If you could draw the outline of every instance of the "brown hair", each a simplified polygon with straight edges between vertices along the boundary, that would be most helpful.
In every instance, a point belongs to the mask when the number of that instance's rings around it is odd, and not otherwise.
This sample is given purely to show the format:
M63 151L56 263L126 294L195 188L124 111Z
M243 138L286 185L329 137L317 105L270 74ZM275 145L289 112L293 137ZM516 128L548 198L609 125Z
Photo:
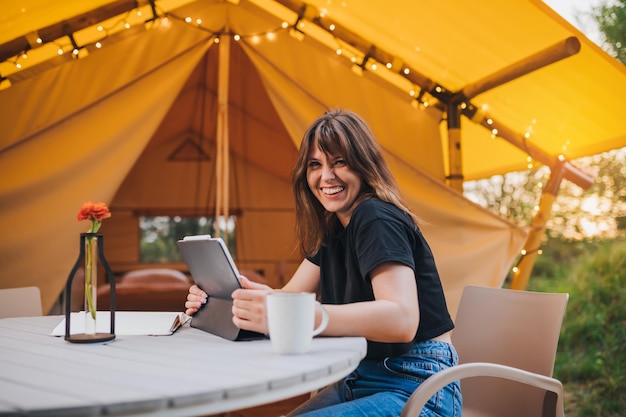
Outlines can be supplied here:
M381 148L367 124L356 114L348 110L334 109L328 111L313 122L304 134L299 151L297 161L292 173L292 179L296 213L296 232L304 255L314 255L319 249L325 236L332 228L335 223L336 215L326 211L311 191L307 181L307 173L308 159L315 146L328 155L341 155L349 168L358 174L362 180L362 189L355 204L372 197L393 204L405 212L418 224L418 219L410 210L402 197L398 186L383 157Z

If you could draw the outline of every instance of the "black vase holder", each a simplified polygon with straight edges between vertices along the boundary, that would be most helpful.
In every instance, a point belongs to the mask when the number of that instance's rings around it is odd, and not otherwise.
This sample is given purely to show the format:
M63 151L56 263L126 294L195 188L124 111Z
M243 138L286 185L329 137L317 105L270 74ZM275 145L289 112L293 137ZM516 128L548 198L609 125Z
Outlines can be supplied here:
M109 341L115 339L115 307L116 303L115 294L115 280L114 275L109 265L104 256L103 243L103 235L96 233L81 233L80 238L80 250L78 258L68 277L65 290L65 340L74 343L93 343ZM84 264L85 254L85 242L87 238L91 239L96 238L98 246L98 257L105 271L110 287L110 333L80 334L70 334L71 302L71 295L72 283L80 266Z

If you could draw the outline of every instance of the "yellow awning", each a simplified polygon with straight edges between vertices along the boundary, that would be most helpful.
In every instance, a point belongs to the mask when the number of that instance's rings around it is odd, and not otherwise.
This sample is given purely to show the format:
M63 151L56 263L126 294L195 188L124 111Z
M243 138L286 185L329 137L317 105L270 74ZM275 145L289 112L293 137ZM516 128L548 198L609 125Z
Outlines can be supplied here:
M317 38L327 45L329 55L342 48L345 61L355 57L357 64L363 62L363 54L347 43L341 33L353 34L366 43L359 47L386 54L389 62L377 62L370 57L364 65L365 73L386 72L385 79L392 79L389 87L406 96L407 106L416 98L409 93L419 94L420 87L395 74L408 67L419 75L452 93L461 91L509 66L519 63L551 46L575 36L580 42L580 51L574 55L488 90L470 99L473 105L547 154L572 159L626 146L626 124L621 110L626 102L626 67L604 52L540 0L484 1L478 3L456 0L442 2L434 0L388 2L379 0L339 1L325 0L289 1L256 0L252 2L290 24L298 23L303 34ZM36 31L99 7L130 9L133 2L81 1L53 2L45 0L26 0L5 5L0 13L0 46L22 37L31 39ZM465 181L526 168L532 160L525 151L501 139L494 139L491 131L467 118L461 119L462 169ZM216 6L211 2L180 0L156 1L156 10L162 14L185 5L201 14ZM151 10L148 3L141 18L127 11L107 21L105 31L122 31L124 22L145 20ZM0 64L0 74L20 80L20 73L26 76L29 63L37 60L36 49L30 52L33 60L16 58L24 66L18 71L12 61ZM395 149L412 149L410 143L416 139L408 134L396 139ZM447 144L444 134L442 145L443 167L448 173ZM242 28L243 36L274 29L257 27ZM47 56L57 54L58 44L45 45ZM325 22L335 23L334 31L319 29ZM423 99L433 105L438 101L426 93ZM391 70L383 69L384 64L394 64ZM371 64L377 64L378 70L372 70ZM320 89L334 87L319 85ZM300 16L292 10L301 10Z

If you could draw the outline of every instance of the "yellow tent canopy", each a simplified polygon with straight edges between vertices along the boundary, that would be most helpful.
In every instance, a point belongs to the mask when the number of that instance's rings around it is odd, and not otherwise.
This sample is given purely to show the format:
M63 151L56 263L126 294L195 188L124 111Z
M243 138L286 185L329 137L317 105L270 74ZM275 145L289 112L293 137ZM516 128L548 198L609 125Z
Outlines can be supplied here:
M618 110L626 95L625 69L539 1L482 2L478 6L459 1L394 2L395 11L382 1L337 2L317 1L161 1L136 4L128 1L54 4L40 0L30 0L21 8L3 8L0 35L0 75L6 77L0 95L0 277L0 287L36 285L42 289L45 310L57 299L77 254L77 234L87 226L75 220L75 214L84 200L106 201L114 215L104 226L107 258L118 272L134 268L139 264L138 216L149 214L214 214L216 204L218 146L225 127L229 152L226 189L221 189L229 210L237 215L237 262L244 268L265 270L272 283L281 284L277 266L286 264L287 277L300 260L293 241L293 207L289 176L301 134L307 125L328 107L346 107L361 113L374 130L412 207L425 221L423 228L435 252L453 312L462 287L468 283L501 286L528 233L477 207L443 184L460 176L466 180L527 168L528 159L564 160L626 146L625 126ZM446 125L451 117L446 101L461 98L459 126ZM38 47L37 38L67 27L76 29ZM528 63L545 55L556 62L530 71ZM506 139L492 138L494 122ZM220 132L218 114L227 115L227 124ZM586 179L572 167L570 177ZM526 74L502 81L514 72Z

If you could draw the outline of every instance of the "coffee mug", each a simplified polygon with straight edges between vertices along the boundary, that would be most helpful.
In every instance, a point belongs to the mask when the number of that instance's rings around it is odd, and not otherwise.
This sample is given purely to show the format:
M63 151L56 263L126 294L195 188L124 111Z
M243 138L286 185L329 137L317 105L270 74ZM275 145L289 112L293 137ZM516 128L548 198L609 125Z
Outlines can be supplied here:
M315 298L315 293L302 293L274 292L267 295L266 300L268 326L271 343L275 352L282 354L297 354L306 353L310 348L313 337L319 334L328 326L328 313ZM314 329L315 321L315 311L316 307L322 311L322 321L318 327Z

